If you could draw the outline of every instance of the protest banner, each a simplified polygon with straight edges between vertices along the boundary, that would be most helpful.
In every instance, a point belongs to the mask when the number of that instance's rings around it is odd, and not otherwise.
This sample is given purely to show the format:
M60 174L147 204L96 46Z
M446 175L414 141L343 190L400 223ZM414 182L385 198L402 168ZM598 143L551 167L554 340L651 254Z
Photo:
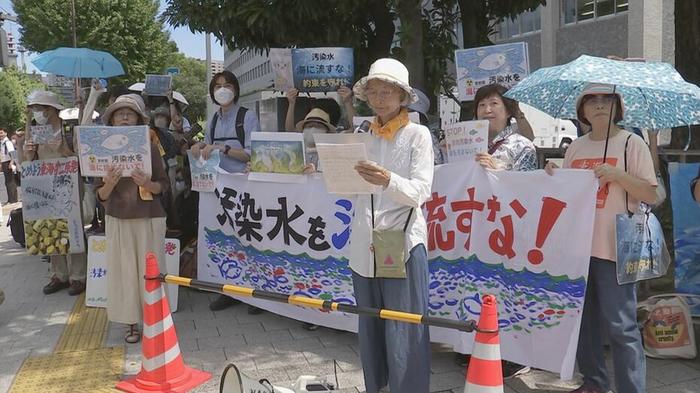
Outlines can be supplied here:
M23 204L22 208L25 231L25 240L28 253L32 255L63 255L83 252L85 250L79 190L79 165L76 157L58 159L27 161L22 163L21 174L22 178Z
M62 139L62 129L55 130L52 125L35 125L30 127L30 136L31 143L40 145L47 144L60 144Z
M130 176L133 170L138 169L147 174L151 174L151 152L149 126L127 126L121 127L99 126L81 126L76 128L79 147L80 168L83 176L98 177L105 177L108 166L115 166L121 168L123 177Z
M468 121L456 123L449 125L445 128L445 138L447 154L447 163L453 163L463 161L473 161L475 156L480 153L488 153L488 134L489 120L477 120L475 121Z
M294 87L294 77L292 72L293 68L292 61L292 49L288 48L270 48L269 55L270 63L274 77L273 82L273 88L276 90L285 91Z
M188 149L187 154L189 159L191 176L191 190L201 192L212 192L214 191L218 174L218 169L220 162L220 155L219 150L214 150L212 151L208 160L204 160L202 156L197 159L193 157L192 152Z
M591 171L561 170L551 177L540 171L528 172L486 171L473 162L437 166L431 197L423 206L427 222L427 247L429 260L429 315L462 320L478 319L482 294L495 294L498 300L501 349L504 359L560 373L565 379L572 376L587 277L595 209L596 181ZM328 194L319 175L311 175L306 185L289 185L283 188L271 183L247 182L244 174L220 174L215 192L200 195L198 279L354 304L351 272L348 265L350 231L355 198ZM338 329L355 330L358 322L353 315L325 312L251 298L241 298L246 302L285 316ZM474 335L443 329L431 329L431 340L452 345L455 350L466 353L472 349Z
M675 256L675 287L677 292L700 295L700 206L692 197L690 190L691 180L696 177L699 172L700 163L685 164L672 162L668 167L670 180L673 217L674 250ZM700 316L700 304L691 304L691 312L692 316Z
M490 84L497 83L510 88L529 75L529 60L527 43L519 42L459 50L455 50L455 58L457 81L460 101L469 101L473 100L477 90L481 87Z
M172 75L154 75L148 74L146 75L144 91L147 95L152 96L166 96L171 89Z
M247 179L254 181L263 181L283 183L305 183L307 178L303 174L305 160L304 137L302 133L256 132L251 134L251 156L250 161L251 169Z
M85 305L89 307L99 307L103 308L107 307L108 293L108 286L107 277L108 273L106 255L107 238L104 236L93 235L88 238L87 271ZM180 244L178 239L172 239L166 238L164 243L165 253L165 266L166 270L165 274L179 275ZM171 284L165 284L166 288L169 306L172 312L177 311L178 305L178 286Z
M291 50L293 70L294 87L303 92L322 92L335 91L342 86L346 86L351 87L353 82L354 68L353 48L303 48Z

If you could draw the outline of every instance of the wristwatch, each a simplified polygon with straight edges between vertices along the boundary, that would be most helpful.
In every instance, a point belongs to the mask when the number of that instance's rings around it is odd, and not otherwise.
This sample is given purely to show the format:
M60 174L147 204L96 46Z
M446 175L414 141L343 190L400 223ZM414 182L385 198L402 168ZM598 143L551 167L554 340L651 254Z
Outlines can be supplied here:
M229 145L226 145L224 149L224 153L227 157L228 155L228 154L231 148Z

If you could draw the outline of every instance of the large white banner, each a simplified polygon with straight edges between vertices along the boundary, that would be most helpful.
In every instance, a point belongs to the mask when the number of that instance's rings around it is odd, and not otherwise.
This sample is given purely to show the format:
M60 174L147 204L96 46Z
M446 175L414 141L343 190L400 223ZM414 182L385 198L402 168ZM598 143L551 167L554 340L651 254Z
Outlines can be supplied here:
M597 184L591 171L559 170L554 177L542 172L487 172L470 161L436 167L432 196L423 207L428 224L428 238L430 315L461 320L479 319L482 294L497 295L502 355L505 359L560 373L565 378L572 376L588 270ZM353 198L328 194L320 175L311 176L306 185L247 182L244 175L220 175L215 193L200 193L198 279L354 304L351 275L348 265L350 227L353 214ZM254 299L243 298L246 302L286 316L339 329L356 330L356 316L339 313L329 313ZM450 330L432 328L431 341L451 344L456 351L470 353L473 345L473 335Z

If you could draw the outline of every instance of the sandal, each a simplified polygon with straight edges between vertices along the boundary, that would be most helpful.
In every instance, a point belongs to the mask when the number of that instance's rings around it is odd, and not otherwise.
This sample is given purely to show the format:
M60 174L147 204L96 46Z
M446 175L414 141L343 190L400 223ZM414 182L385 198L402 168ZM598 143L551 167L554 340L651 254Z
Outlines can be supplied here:
M129 327L129 329L125 337L125 341L128 343L132 344L137 343L139 342L141 338L141 334L136 325L132 323Z

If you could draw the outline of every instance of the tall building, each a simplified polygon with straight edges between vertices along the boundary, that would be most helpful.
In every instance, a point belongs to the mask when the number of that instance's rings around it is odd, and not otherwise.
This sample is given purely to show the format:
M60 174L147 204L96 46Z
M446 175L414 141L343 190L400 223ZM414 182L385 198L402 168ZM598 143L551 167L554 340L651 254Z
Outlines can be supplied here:
M212 60L211 63L211 67L212 75L223 71L225 69L224 66L224 62L222 61L216 60Z
M72 106L75 101L75 83L74 79L61 76L53 74L48 74L45 78L45 82L48 88L60 95L64 99L68 106Z

